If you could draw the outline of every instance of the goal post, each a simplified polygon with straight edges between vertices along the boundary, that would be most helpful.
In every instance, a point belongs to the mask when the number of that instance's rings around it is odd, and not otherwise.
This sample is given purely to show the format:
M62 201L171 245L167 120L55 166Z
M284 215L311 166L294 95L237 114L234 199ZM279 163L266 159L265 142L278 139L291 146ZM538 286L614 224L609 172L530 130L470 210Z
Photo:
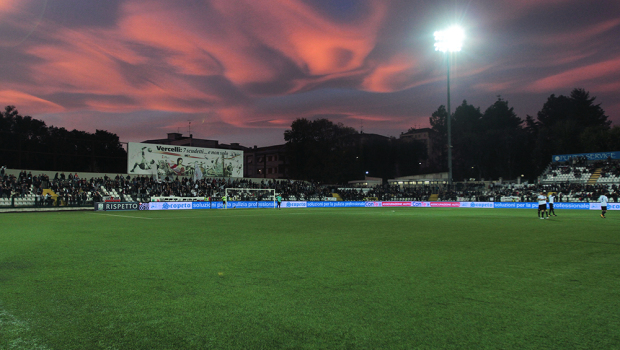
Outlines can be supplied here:
M272 202L272 208L276 208L276 196L275 189L264 189L242 188L225 188L225 195L228 201L242 201L257 202L257 208L260 208L259 202Z

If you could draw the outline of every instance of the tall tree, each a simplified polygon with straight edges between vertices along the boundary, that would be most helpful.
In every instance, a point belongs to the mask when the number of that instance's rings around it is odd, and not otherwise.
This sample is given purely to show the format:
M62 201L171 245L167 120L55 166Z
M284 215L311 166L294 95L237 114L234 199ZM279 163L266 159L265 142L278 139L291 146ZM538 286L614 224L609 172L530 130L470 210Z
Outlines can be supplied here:
M595 103L596 98L590 96L589 92L577 87L567 96L556 96L552 94L547 100L537 115L537 121L533 126L528 120L528 131L535 134L530 136L535 140L534 153L534 167L539 174L549 162L553 154L580 153L595 149L600 146L593 144L587 134L608 131L611 123L600 105Z
M468 178L478 178L486 175L486 173L482 163L484 154L482 140L482 114L479 107L468 104L465 99L455 110L453 117L452 127L453 163L453 178L458 181Z
M287 146L288 158L292 160L290 166L290 174L294 178L327 182L334 182L341 179L343 172L339 165L346 153L344 147L347 136L357 134L356 130L340 123L336 124L326 119L319 119L311 121L301 117L293 122L290 130L285 131L284 136Z
M379 135L359 133L352 128L323 119L311 121L302 118L294 121L290 130L285 131L284 137L287 142L287 154L290 161L290 174L293 178L319 181L325 183L344 183L348 181L362 179L367 171L370 176L385 179L414 174L419 170L419 161L424 153L424 147L418 142L407 142Z
M447 171L447 111L445 105L440 105L436 111L432 113L429 121L433 132L434 137L432 138L433 148L438 151L438 157L429 161L429 166L432 171Z
M52 126L48 127L44 122L28 116L21 116L15 106L6 106L0 117L0 151L3 164L11 168L41 170L79 171L126 172L126 153L117 136L106 131L97 130L95 134L76 130L69 131L65 129Z
M482 137L483 145L484 168L489 178L504 178L513 179L523 173L523 168L527 166L528 159L527 146L527 136L525 131L522 126L523 120L518 117L511 106L510 108L507 102L500 97L499 95L497 101L486 110L481 119L481 123L484 133Z
M479 108L469 104L465 99L455 110L452 119L453 171L453 176L456 181L472 178L496 179L500 177L514 178L522 174L523 167L527 167L527 135L522 126L523 122L515 113L513 108L509 106L499 95L497 101L482 113ZM439 147L445 150L447 143L445 122L447 115L446 109L441 106L431 117L430 122L438 137ZM448 162L444 156L441 160L442 164ZM532 123L532 127L537 127L536 123ZM442 171L446 166L441 166Z

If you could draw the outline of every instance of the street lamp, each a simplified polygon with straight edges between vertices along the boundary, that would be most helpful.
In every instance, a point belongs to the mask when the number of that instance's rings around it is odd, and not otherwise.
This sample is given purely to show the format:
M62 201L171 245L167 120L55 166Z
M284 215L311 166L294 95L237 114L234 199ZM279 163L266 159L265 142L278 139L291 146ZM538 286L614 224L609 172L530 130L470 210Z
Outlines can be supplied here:
M434 33L435 41L435 50L442 52L447 53L447 123L448 153L448 183L451 188L452 186L452 156L451 133L451 119L450 96L450 53L457 52L461 50L464 37L464 33L463 29L457 26L453 26L443 31L437 31Z

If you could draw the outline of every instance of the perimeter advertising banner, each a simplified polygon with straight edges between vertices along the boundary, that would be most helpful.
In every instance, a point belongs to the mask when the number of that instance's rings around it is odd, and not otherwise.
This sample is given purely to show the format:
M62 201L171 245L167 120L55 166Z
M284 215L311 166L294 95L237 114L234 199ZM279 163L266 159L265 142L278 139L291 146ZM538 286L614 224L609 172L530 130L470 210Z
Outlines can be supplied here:
M141 203L135 202L122 202L95 202L94 207L95 211L117 211L138 210Z
M351 207L355 208L368 207L387 207L432 208L465 208L488 209L498 208L513 209L529 209L536 210L538 206L537 202L439 202L417 201L385 202L341 201L336 202L330 201L283 201L281 206L283 209L290 208L336 208ZM143 203L139 205L140 210L177 210L200 209L223 209L223 202L153 202L149 203ZM232 201L228 203L228 209L257 208L274 208L274 201ZM554 205L555 209L601 210L600 203L574 203L556 202ZM105 210L136 210L138 203L105 203L111 205ZM608 203L607 210L620 210L620 203ZM97 208L96 206L96 210L103 210L103 207ZM131 206L123 206L127 204L131 204Z
M555 155L552 156L552 162L563 162L567 161L572 158L584 157L591 161L596 160L620 159L620 151L616 151L614 152L608 152L586 153L575 154Z
M199 179L205 176L212 177L243 177L243 151L194 147L129 142L128 147L128 174L152 175L159 178L183 176Z

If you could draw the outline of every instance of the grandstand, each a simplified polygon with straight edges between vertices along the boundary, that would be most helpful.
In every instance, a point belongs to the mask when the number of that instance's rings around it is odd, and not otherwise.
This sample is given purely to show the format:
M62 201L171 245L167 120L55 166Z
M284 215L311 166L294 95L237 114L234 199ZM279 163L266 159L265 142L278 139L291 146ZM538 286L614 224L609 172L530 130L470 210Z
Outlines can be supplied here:
M540 178L541 183L552 184L561 183L594 185L601 184L616 184L620 183L620 160L616 159L612 159L611 155L619 152L609 152L607 153L596 153L574 156L570 155L554 156L554 161L550 163L543 173ZM608 155L606 159L601 159L604 155ZM565 161L556 161L565 159Z
M608 152L606 153L595 153L576 155L566 155L554 156L552 161L539 178L540 184L544 187L553 188L561 197L563 201L570 202L584 202L595 201L602 192L610 192L613 202L617 202L620 182L620 160L611 157L619 152Z
M165 200L206 200L219 201L227 188L274 189L286 201L323 201L328 200L363 201L368 199L383 201L512 201L534 201L538 191L556 192L559 202L594 202L602 192L609 192L611 202L617 202L620 189L620 159L600 159L591 160L584 156L571 157L553 156L564 160L551 162L541 176L538 184L510 183L489 181L456 183L451 190L438 182L410 181L406 182L401 179L389 180L387 184L370 184L360 187L329 186L305 181L237 178L205 178L197 181L184 177L160 181L150 176L119 174L79 173L69 174L42 171L38 172L10 169L0 179L0 208L53 207L92 207L94 202L109 200L128 202L145 202Z

